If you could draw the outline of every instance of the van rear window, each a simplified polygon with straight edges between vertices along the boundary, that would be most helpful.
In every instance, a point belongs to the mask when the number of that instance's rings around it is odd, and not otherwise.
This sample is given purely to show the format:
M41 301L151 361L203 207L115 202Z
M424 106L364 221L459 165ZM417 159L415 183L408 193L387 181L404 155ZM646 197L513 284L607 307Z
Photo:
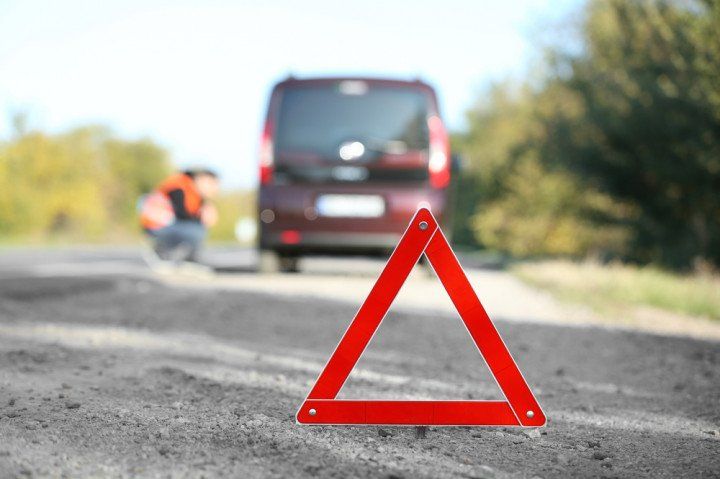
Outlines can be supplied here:
M411 88L389 87L369 85L363 88L343 88L343 82L328 85L306 85L284 88L275 135L275 153L308 153L322 156L327 159L337 159L339 148L344 142L359 141L372 153L402 153L407 151L428 149L428 135L426 122L427 112L427 97L422 91Z

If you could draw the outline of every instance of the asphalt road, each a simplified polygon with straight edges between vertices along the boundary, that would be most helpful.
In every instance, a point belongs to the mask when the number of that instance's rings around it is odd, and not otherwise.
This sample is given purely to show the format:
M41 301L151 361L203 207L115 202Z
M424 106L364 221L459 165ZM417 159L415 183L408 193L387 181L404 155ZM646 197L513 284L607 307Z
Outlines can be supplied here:
M537 292L519 286L497 271L474 270L469 273L497 326L549 418L547 427L535 431L503 428L432 428L425 439L416 439L412 427L308 427L295 425L294 414L383 264L371 261L317 261L302 275L257 276L250 271L253 258L249 251L215 251L210 259L225 270L218 278L156 277L146 270L134 249L87 249L66 251L16 250L0 253L0 477L563 477L720 477L720 342L589 325L581 312L562 309ZM340 394L345 398L500 399L500 393L457 318L438 295L432 279L416 272Z

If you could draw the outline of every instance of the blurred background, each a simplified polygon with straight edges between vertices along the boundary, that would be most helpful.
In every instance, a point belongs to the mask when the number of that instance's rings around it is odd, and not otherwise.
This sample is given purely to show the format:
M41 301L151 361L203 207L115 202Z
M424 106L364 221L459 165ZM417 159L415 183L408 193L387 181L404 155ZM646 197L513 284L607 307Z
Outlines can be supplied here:
M594 303L598 296L622 303L646 304L685 314L720 319L720 88L720 2L709 0L560 0L408 2L369 1L345 6L331 1L293 2L75 1L0 1L0 245L128 244L139 239L136 199L177 168L203 163L221 173L220 222L211 232L211 241L237 244L236 226L244 217L255 221L259 139L271 86L287 76L361 75L424 80L436 88L454 152L462 156L453 235L456 247L471 254L492 254L522 279L569 299Z

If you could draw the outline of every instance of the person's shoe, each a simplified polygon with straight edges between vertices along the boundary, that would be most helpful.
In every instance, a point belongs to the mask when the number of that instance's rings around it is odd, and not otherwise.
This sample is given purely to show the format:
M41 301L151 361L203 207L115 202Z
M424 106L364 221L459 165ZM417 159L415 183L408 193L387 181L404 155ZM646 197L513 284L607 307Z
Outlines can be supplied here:
M158 274L169 275L175 273L177 266L174 262L163 259L161 256L152 244L145 244L141 250L141 255L146 264L149 266L152 271Z

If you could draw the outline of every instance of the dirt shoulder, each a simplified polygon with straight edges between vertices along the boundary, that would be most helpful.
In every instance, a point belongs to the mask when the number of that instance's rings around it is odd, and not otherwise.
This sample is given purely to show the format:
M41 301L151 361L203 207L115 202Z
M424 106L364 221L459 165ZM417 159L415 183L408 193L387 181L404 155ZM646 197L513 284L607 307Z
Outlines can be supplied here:
M648 307L624 307L601 311L581 301L563 301L548 291L528 285L507 271L468 269L466 274L491 317L508 321L583 326L587 325L675 336L686 336L702 339L720 340L720 321L684 315ZM219 274L199 282L194 278L172 277L159 278L169 285L200 289L250 291L293 297L306 297L360 304L366 297L380 272L382 264L369 264L339 275L335 264L321 260L308 260L308 272L301 275L259 275L248 273ZM456 310L436 277L416 267L393 304L395 308L406 311L436 312L446 314L454 314Z
M293 414L355 311L349 304L235 291L170 288L138 277L0 279L0 476L133 477L596 477L634 476L645 477L711 476L720 470L719 343L608 330L498 321L498 327L550 419L543 430L432 428L426 440L415 440L412 429L365 427L302 427L295 424ZM392 312L342 393L350 397L414 397L495 398L496 391L475 351L467 347L466 333L451 315Z

